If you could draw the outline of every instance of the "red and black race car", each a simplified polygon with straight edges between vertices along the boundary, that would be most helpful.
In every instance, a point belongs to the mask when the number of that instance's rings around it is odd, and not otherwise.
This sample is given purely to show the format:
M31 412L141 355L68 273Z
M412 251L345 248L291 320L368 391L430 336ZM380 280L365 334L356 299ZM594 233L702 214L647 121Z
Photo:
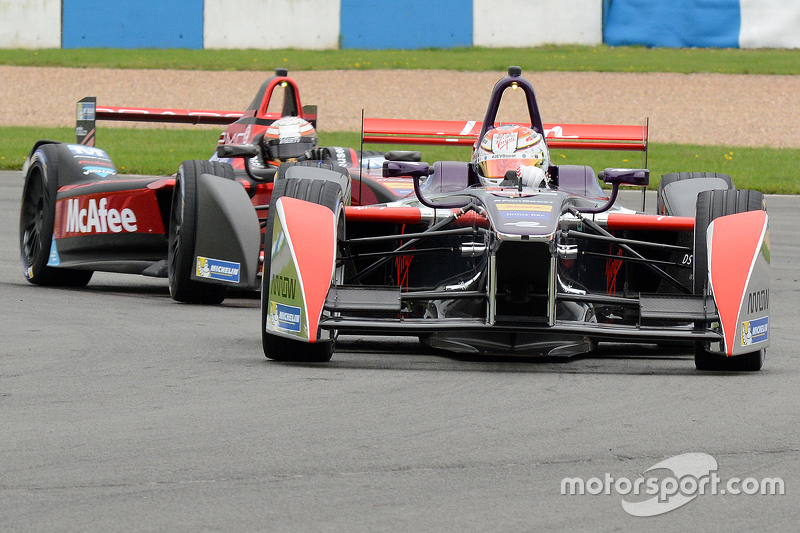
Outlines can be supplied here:
M665 174L659 185L656 215L617 206L616 199L620 185L646 186L649 182L648 169L605 169L599 176L612 187L610 196L600 186L593 168L576 165L554 165L548 147L567 140L549 138L553 128L543 125L532 86L514 66L494 87L483 122L440 123L373 121L364 134L430 143L466 139L476 147L471 161L429 163L385 160L382 175L412 181L414 193L399 200L374 205L348 206L348 196L357 186L348 175L328 169L294 165L276 176L267 217L261 297L263 351L268 358L287 361L325 362L331 358L338 335L409 335L434 348L467 353L567 356L592 350L598 342L692 344L698 369L760 370L769 344L769 222L762 193L735 189L730 176L706 173ZM523 95L530 119L520 124L504 124L496 119L506 91ZM248 204L232 198L224 212L246 211ZM231 236L248 233L247 223L230 222ZM599 126L594 143L608 143L608 129ZM209 182L224 182L223 177L207 176ZM224 249L215 258L227 260Z
M318 147L315 131L316 106L302 106L297 85L284 69L279 69L261 87L245 112L100 106L92 96L78 102L76 144L42 140L35 143L24 165L25 182L20 215L21 260L26 278L34 284L80 286L87 284L95 271L121 272L168 278L172 297L181 302L218 303L224 299L227 287L256 288L256 272L249 270L253 259L259 260L260 230L227 245L241 249L233 261L215 263L216 232L206 230L218 224L204 204L217 202L215 193L246 200L251 206L245 215L250 222L264 222L275 176L281 174L280 163L308 164L364 176L367 187L358 187L351 202L361 204L360 192L371 203L393 200L410 192L410 181L380 176L381 152L359 152L349 147ZM95 126L97 120L113 120L228 125L218 140L222 158L215 153L210 160L184 161L174 176L135 176L119 174L107 152L94 146ZM250 145L251 151L233 158L225 157L225 147ZM222 178L223 185L215 184L208 191L201 176L209 174ZM194 256L195 246L204 252Z

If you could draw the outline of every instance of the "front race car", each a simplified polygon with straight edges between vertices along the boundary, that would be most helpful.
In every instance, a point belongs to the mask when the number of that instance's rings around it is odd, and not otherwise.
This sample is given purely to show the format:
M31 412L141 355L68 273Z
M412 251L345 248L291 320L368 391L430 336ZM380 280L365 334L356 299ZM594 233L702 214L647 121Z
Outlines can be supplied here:
M693 263L695 218L648 215L619 208L594 213L603 205L562 191L472 188L447 197L443 208L435 207L442 198L430 200L431 206L398 203L380 206L313 208L307 203L278 198L272 236L272 266L262 291L266 350L272 358L293 357L302 352L301 343L320 348L340 334L412 335L431 346L457 352L557 356L590 351L597 342L691 343L714 360L713 355L762 357L768 342L768 221L763 209L717 217L706 229L710 237L704 264ZM693 285L695 268L708 269L708 284ZM276 339L301 341L295 344L272 346ZM308 232L309 215L314 214L314 231ZM732 264L745 265L733 271Z
M698 370L760 370L769 341L769 223L762 193L734 189L730 177L703 173L666 174L659 192L659 215L633 211L616 205L617 189L623 185L642 187L649 183L648 169L607 169L599 176L612 190L601 189L593 169L577 165L550 166L546 182L524 183L524 172L509 173L501 183L487 185L476 177L474 164L465 162L425 163L387 160L383 165L383 176L411 179L415 192L402 200L378 205L345 206L346 185L324 170L287 174L271 200L266 235L262 303L262 337L265 356L276 360L325 361L331 357L337 335L410 335L435 348L465 353L567 356L590 351L599 341L693 346ZM496 85L484 124L493 124L499 92L511 86L530 92L533 131L544 133L529 83L514 72Z

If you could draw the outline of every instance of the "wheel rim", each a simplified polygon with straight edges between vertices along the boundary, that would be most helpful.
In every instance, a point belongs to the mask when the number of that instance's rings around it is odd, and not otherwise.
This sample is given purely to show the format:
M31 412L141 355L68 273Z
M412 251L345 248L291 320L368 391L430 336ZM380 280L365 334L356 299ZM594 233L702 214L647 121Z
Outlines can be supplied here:
M170 240L169 259L169 270L170 286L174 283L179 261L179 252L181 245L181 229L183 218L184 198L183 181L179 176L176 181L175 187L176 189L173 195L173 204L171 208Z
M24 194L21 222L22 240L21 245L23 257L27 267L32 265L43 253L42 231L44 223L44 189L41 176L37 175L30 180Z

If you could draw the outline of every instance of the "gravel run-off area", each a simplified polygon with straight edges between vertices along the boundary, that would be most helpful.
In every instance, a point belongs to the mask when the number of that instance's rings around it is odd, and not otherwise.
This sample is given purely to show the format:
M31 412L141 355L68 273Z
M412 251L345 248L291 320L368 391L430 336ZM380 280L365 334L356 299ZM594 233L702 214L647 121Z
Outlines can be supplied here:
M651 142L743 146L800 147L800 76L644 73L523 72L533 84L545 123L642 124L649 117ZM271 76L271 72L219 72L167 70L121 70L0 66L0 125L75 126L75 103L84 96L96 96L100 105L227 110L240 111L247 107L261 83ZM301 71L289 72L299 85L302 103L318 105L320 131L359 131L362 108L367 117L454 120L482 120L492 86L505 72L469 72L417 70L373 70L365 71ZM500 118L512 120L525 109L511 104Z

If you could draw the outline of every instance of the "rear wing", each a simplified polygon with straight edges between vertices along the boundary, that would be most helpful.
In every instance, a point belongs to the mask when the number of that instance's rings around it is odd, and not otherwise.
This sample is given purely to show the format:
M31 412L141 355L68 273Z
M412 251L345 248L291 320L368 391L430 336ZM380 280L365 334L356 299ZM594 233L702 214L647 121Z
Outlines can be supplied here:
M79 144L95 146L96 120L114 121L189 124L228 125L253 112L214 110L172 109L162 108L145 108L110 106L97 106L96 97L85 97L78 102L77 106L76 129L76 137ZM316 127L317 111L317 105L303 105L302 110L302 117ZM259 119L259 123L267 125L282 117L281 113L265 113L263 117Z
M482 127L482 121L442 121L364 118L362 138L363 143L475 146ZM642 151L647 156L649 123L646 119L644 125L587 125L565 124L544 124L545 136L548 147L552 149L576 149Z

